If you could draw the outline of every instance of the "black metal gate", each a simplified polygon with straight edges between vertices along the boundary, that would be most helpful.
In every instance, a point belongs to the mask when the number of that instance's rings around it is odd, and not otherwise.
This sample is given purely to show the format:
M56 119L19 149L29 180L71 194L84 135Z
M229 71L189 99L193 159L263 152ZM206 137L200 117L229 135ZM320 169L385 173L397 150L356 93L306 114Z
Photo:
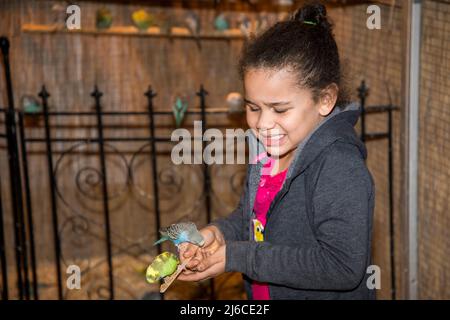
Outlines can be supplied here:
M104 111L101 99L103 94L96 85L91 95L96 110L87 112L55 112L49 111L48 103L50 95L44 85L39 94L43 110L30 115L14 107L13 92L9 60L9 40L1 37L0 43L2 52L8 98L8 108L0 108L0 114L4 114L6 131L0 133L0 137L7 146L11 200L14 219L14 240L16 264L18 299L39 299L35 245L35 237L31 199L30 177L28 163L28 147L32 144L45 144L48 172L48 181L50 188L51 214L56 286L57 284L57 299L64 299L64 281L61 263L63 259L60 239L61 227L65 222L60 220L58 201L65 202L58 188L56 181L58 163L62 157L82 145L97 145L99 170L89 168L96 176L101 187L105 245L106 251L108 288L101 288L104 298L115 299L114 271L111 235L110 210L111 193L108 189L108 174L105 156L111 150L116 151L110 142L143 142L131 161L148 146L152 152L149 153L152 176L153 193L151 202L155 215L154 221L145 221L154 227L154 232L156 237L161 226L160 197L160 184L164 184L165 175L157 167L157 152L159 143L171 143L170 137L155 137L156 116L173 116L171 111L154 111L153 100L156 94L150 86L145 93L147 100L147 111L130 112ZM60 117L89 117L96 120L96 137L71 137L63 138L55 137L50 119ZM148 122L148 134L144 136L108 137L104 135L105 117L119 117L123 119L130 116L146 118ZM206 224L211 221L211 206L212 192L210 167L204 162L201 167L203 185L201 199L205 207ZM9 299L8 274L4 233L3 212L0 211L0 253L2 276L2 299ZM202 136L207 127L207 114L227 114L226 110L212 112L206 109L206 97L208 93L202 85L197 93L200 108L195 111L189 111L185 113L198 116L202 123ZM43 119L44 135L39 137L28 137L25 128L25 121L30 118L35 119L38 117ZM235 193L239 195L239 190L245 170L241 170L228 178ZM54 162L54 143L71 143L70 147L66 149L58 159ZM133 174L131 164L124 160L127 167L127 184L133 183ZM214 298L214 282L210 280L209 297ZM157 253L163 252L160 243L157 247ZM0 197L0 210L4 207ZM77 215L74 219L85 219ZM203 148L205 143L202 138Z

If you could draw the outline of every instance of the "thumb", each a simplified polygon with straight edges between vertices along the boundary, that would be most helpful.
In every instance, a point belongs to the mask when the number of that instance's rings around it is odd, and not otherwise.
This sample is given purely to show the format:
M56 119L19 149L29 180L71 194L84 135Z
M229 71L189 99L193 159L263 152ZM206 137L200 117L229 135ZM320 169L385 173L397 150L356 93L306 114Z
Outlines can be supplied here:
M215 235L213 231L210 228L206 227L199 231L203 237L204 239L204 245L202 246L203 248L207 247L213 243L215 239Z

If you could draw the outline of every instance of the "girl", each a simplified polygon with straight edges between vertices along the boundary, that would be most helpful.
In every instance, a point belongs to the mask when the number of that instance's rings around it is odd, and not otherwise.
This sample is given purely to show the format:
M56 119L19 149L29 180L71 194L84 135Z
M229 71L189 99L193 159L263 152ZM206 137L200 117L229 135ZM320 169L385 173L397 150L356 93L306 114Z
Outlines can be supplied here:
M205 238L205 246L200 249L192 245L184 246L179 253L183 261L194 256L179 280L198 281L231 271L243 273L248 297L254 299L372 299L375 295L367 286L366 268L370 265L372 219L374 204L374 187L372 178L365 164L366 150L353 128L359 116L359 106L349 103L341 84L341 71L337 46L326 13L325 7L319 4L305 6L295 13L291 20L278 23L244 47L240 68L244 83L248 124L253 134L264 145L267 157L258 157L259 161L249 165L244 192L237 208L229 217L217 220L200 231Z

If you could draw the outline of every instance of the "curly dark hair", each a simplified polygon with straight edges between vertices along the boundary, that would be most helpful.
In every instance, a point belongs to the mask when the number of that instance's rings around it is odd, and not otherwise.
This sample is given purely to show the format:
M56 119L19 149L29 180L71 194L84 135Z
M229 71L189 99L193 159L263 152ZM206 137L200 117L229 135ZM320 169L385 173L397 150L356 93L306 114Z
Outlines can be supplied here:
M260 35L249 40L243 47L239 64L239 72L242 80L249 69L265 68L276 70L286 68L295 74L300 87L311 89L314 101L317 102L325 88L331 84L336 84L338 88L338 95L336 105L341 106L349 101L349 96L344 85L338 50L332 31L332 24L327 17L326 7L319 3L310 3L297 10L288 20L277 23Z

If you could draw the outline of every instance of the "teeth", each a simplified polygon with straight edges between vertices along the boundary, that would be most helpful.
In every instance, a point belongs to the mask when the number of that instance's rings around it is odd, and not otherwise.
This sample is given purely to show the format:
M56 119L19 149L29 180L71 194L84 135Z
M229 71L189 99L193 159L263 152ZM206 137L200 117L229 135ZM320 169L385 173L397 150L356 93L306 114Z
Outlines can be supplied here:
M277 135L267 136L263 137L265 140L276 141L280 140L286 135L284 134L281 134Z
M283 137L284 135L285 134L281 134L279 135L275 135L267 137L269 139L273 139L271 140L275 139L279 139Z

